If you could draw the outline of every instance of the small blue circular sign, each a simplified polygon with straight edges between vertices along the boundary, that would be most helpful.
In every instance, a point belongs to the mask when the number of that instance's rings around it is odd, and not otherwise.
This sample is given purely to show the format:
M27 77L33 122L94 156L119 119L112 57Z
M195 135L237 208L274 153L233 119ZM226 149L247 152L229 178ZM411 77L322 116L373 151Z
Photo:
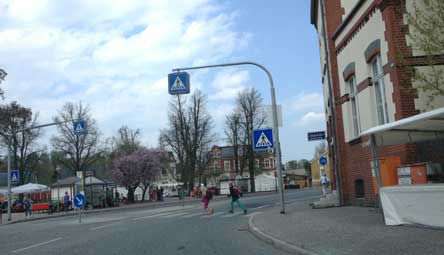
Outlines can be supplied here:
M85 204L86 200L85 196L83 194L79 193L78 195L77 193L74 199L74 203L75 207L79 208L83 208L84 204Z
M320 157L319 162L321 165L326 165L327 163L327 158L325 157Z

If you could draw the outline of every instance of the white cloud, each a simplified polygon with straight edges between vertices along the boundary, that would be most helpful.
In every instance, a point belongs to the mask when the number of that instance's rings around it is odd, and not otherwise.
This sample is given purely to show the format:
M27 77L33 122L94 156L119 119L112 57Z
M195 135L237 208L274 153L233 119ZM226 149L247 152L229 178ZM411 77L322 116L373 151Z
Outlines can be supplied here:
M134 128L140 128L153 145L157 141L151 141L157 132L165 123L169 97L167 90L166 74L174 67L219 61L232 56L235 52L248 44L249 34L234 30L237 12L229 11L209 0L186 1L110 0L90 1L86 0L70 2L55 0L28 1L7 1L0 5L0 51L1 67L8 72L7 80L1 85L5 88L7 100L15 100L41 114L41 122L50 121L65 102L81 100L91 105L93 113L105 135L111 135L121 125L126 124ZM215 78L214 84L220 83L222 79L229 78L224 96L234 94L249 78L248 71L237 72L231 71ZM194 72L192 80L195 89L204 83L205 73Z
M323 95L319 93L305 93L303 92L299 94L290 102L290 106L291 110L296 111L302 111L308 109L313 109L313 108L321 110L323 109L324 103Z
M223 71L217 73L211 85L211 87L217 92L210 96L211 99L217 99L224 100L231 99L235 98L238 93L239 92L246 87L246 83L250 80L250 76L248 71L244 70L240 71L234 70L227 70Z
M317 124L323 124L325 121L325 114L321 112L308 112L304 114L298 121L294 122L294 126L300 126L298 127L305 126L309 126Z

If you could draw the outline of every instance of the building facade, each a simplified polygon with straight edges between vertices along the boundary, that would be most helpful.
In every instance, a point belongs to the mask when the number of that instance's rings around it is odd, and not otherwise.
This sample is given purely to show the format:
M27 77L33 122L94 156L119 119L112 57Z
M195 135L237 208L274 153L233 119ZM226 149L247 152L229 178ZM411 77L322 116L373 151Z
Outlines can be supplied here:
M337 145L337 162L343 203L371 205L376 202L375 175L372 169L369 137L361 136L361 133L373 127L400 120L424 112L444 106L444 98L439 96L430 101L428 93L418 89L418 83L407 70L406 66L423 71L430 67L423 62L431 56L414 49L409 35L415 33L406 20L406 15L413 13L414 0L311 0L311 22L316 28L319 40L322 84L324 92L328 139L331 152L334 149L332 145L332 135L336 133ZM378 147L378 153L383 170L392 171L399 166L422 162L443 162L443 155L421 153L426 144L402 144ZM437 56L434 61L435 67L442 69L444 62L442 57ZM337 129L331 128L333 115ZM330 154L330 167L334 169L334 163ZM331 87L332 97L328 95Z
M208 153L208 168L205 174L207 177L207 182L211 183L215 185L220 185L221 182L226 182L235 181L244 187L245 190L249 190L249 180L250 175L249 173L247 163L243 159L244 151L241 145L239 148L236 158L233 146L220 146L214 145ZM274 177L276 172L274 156L271 151L261 151L255 153L255 175L268 175Z

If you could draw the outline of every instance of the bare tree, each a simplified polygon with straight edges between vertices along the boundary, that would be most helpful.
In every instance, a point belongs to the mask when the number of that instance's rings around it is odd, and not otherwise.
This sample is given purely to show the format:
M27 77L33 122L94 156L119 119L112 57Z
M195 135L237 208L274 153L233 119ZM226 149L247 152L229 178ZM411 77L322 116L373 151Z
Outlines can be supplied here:
M12 103L0 106L0 135L3 144L7 147L11 154L12 160L12 168L18 169L20 173L20 178L19 183L23 184L28 181L37 164L35 155L31 157L29 156L37 152L36 145L37 140L41 134L39 129L35 129L23 131L25 129L36 125L38 116L38 114L33 114L31 109L22 106L16 102L12 102Z
M139 129L134 130L126 126L122 126L118 131L118 135L112 139L113 147L113 152L121 154L121 153L125 154L129 154L141 148L141 139L142 137Z
M191 97L187 104L186 97L178 96L170 103L169 118L169 127L161 131L160 142L163 146L172 150L175 155L177 162L177 167L181 175L182 182L187 183L189 189L194 186L194 181L196 174L196 170L201 162L204 158L204 154L208 148L209 144L215 139L211 132L212 126L212 120L206 108L206 97L201 91L196 90Z
M59 162L75 173L82 170L84 178L84 172L88 166L92 165L97 159L100 154L98 146L99 142L99 132L97 128L95 120L91 116L89 107L84 105L80 101L76 104L69 102L64 105L58 116L54 117L54 122L65 122L57 126L59 134L51 138L52 145L55 150L62 152L63 158L58 158ZM82 135L76 135L73 131L73 124L72 120L82 120L86 122L87 128L87 133Z
M239 150L243 141L241 121L241 115L238 110L234 110L236 111L226 117L226 123L225 121L226 126L225 133L228 143L232 146L234 154L235 162L235 173L238 174L242 175L243 171L243 166L240 170L239 161Z
M317 158L324 153L328 151L328 146L326 142L325 141L321 141L317 146L316 144L314 158Z
M239 93L236 99L236 104L238 109L241 114L241 123L242 131L244 135L243 147L246 152L244 158L247 162L250 178L250 182L251 192L255 192L255 183L254 179L255 173L255 154L252 143L252 138L253 130L261 127L266 120L265 115L263 111L262 99L261 95L256 89L253 88L249 89L245 89Z

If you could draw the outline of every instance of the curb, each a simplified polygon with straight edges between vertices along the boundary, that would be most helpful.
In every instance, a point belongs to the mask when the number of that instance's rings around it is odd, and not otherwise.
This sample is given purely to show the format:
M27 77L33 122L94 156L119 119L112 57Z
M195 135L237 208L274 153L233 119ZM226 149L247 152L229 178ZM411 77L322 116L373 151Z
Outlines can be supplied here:
M254 216L260 213L254 213L250 215L249 220L249 225L248 229L250 233L254 235L257 238L269 244L278 249L291 253L295 254L310 255L317 255L319 254L304 249L274 237L261 231L259 228L254 225Z

